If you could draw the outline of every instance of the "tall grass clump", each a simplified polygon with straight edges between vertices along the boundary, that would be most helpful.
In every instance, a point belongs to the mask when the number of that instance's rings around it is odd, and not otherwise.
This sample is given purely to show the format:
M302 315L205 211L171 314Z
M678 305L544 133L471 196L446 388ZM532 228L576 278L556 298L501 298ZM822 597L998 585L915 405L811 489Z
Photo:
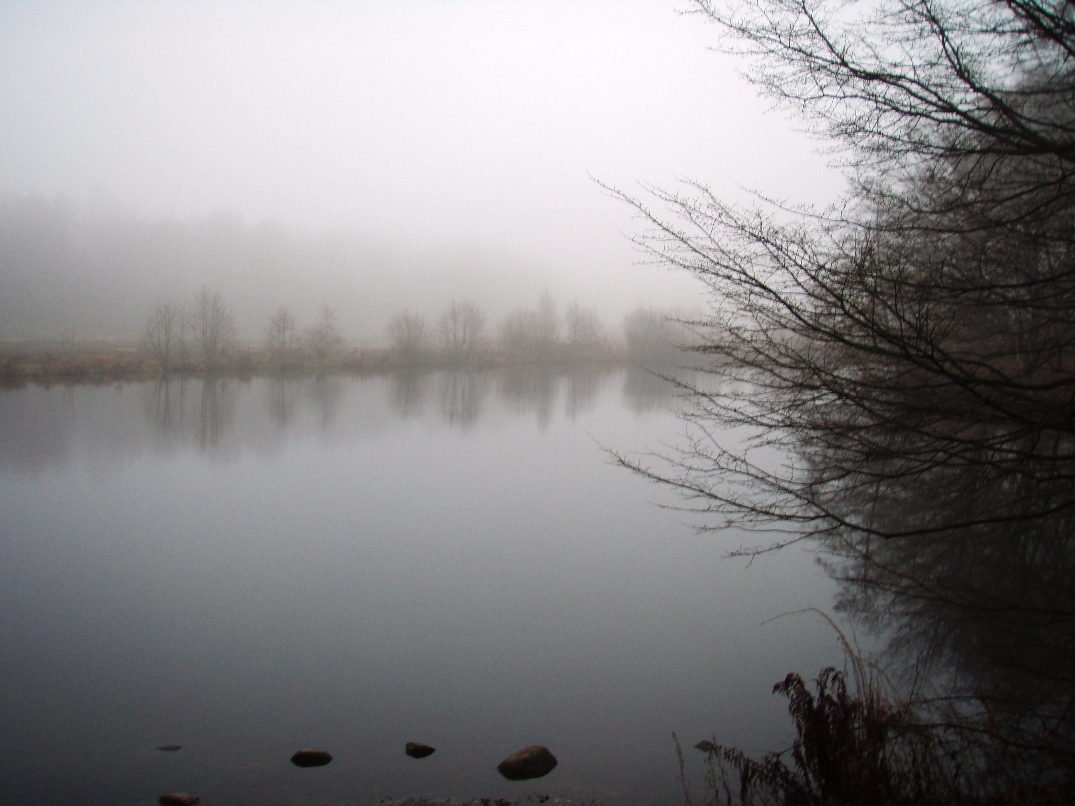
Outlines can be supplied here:
M922 700L899 696L876 665L849 651L847 669L826 668L810 683L797 673L789 673L772 691L786 698L796 734L790 748L754 759L739 749L706 739L694 746L706 756L705 793L700 806L912 806L1015 806L1058 806L1075 802L1075 780L1070 771L1054 769L1047 775L1027 758L1027 749L1009 745L990 731L988 708L980 714L958 713L942 698ZM686 781L682 751L676 738L685 806L695 806Z

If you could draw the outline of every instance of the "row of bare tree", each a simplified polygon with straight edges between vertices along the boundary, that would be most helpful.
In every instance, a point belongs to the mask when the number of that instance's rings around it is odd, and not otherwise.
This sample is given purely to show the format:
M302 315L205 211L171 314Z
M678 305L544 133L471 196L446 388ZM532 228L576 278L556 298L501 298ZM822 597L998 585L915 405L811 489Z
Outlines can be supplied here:
M208 371L219 369L238 348L238 333L234 316L219 291L212 291L204 286L187 301L167 300L157 303L143 327L142 349L159 364L166 375L179 363L193 363ZM295 317L287 307L281 306L272 316L265 332L265 346L269 355L279 361L286 361L298 355L300 349L321 364L342 349L344 341L339 329L335 310L323 304L316 325L300 332Z
M606 352L611 343L608 331L596 313L573 303L561 317L550 294L545 292L534 308L519 308L509 313L501 323L495 336L488 331L486 315L476 303L467 300L450 302L432 325L423 315L410 312L399 313L389 321L387 331L393 352L405 360L414 360L428 355L438 348L449 357L466 358L493 347L514 358L546 359L568 355L578 357Z
M396 315L389 322L387 332L393 352L402 361L419 361L438 350L450 358L465 359L492 348L512 360L531 361L608 357L613 351L614 340L609 329L595 312L573 303L560 313L550 294L545 292L534 307L521 307L512 311L503 319L495 332L489 332L486 315L476 303L469 301L452 301L432 323L420 314L405 312ZM627 315L624 320L623 334L628 356L649 363L672 358L676 347L690 342L690 332L668 312L642 307Z
M196 360L209 369L219 366L228 352L233 347L236 336L235 319L219 291L211 291L203 285L188 301L169 300L158 302L145 323L142 341L144 350L160 364L166 375L178 361Z
M432 323L422 314L404 311L388 322L387 331L393 357L401 363L418 363L436 357L453 361L468 361L492 351L515 361L536 361L603 358L616 353L610 331L595 312L571 303L561 315L550 294L544 293L533 308L521 307L507 314L495 332L490 332L487 315L478 304L469 300L452 300ZM220 293L204 287L186 301L159 301L145 323L142 341L144 351L159 363L165 375L179 365L193 365L212 372L238 353L237 331L234 316ZM333 308L323 303L314 326L302 328L290 308L281 305L272 315L263 333L263 357L277 367L313 364L323 367L342 354L346 343ZM689 342L690 332L666 312L651 308L640 308L624 317L623 337L629 357L647 364L673 357L676 346Z

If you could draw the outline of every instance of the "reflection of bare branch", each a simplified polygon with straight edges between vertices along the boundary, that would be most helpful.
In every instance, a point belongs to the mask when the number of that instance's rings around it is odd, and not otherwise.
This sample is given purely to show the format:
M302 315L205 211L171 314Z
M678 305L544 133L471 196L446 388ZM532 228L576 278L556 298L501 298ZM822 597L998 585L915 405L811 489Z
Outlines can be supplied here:
M227 426L231 418L233 407L233 392L229 387L229 380L210 377L201 379L202 390L198 423L198 446L203 450L218 447L221 443Z
M565 406L565 412L570 420L574 420L577 416L593 409L600 389L608 379L610 373L606 368L582 365L570 368L566 376L567 384Z
M668 409L680 391L676 384L658 372L629 364L624 375L623 396L625 403L637 414L641 414Z
M152 407L152 416L156 434L167 441L171 441L181 436L185 423L185 388L187 382L185 378L171 379L163 376L146 389L151 391L146 408Z
M277 377L268 380L267 401L270 416L281 432L286 430L294 418L297 406L297 392L300 381L296 379Z
M312 379L308 388L309 397L314 403L318 413L319 426L322 430L326 429L332 424L343 390L342 382L338 376L332 375L319 374Z
M440 394L441 414L451 427L467 428L476 423L479 418L488 388L488 379L485 373L466 370L451 370L440 374Z
M555 400L559 393L560 381L559 375L554 368L543 365L533 365L521 370L506 370L500 376L499 392L502 399L509 404L514 413L521 414L532 412L536 414L539 426L543 431L551 421Z
M977 714L986 707L991 732L1010 745L1033 749L1066 764L1075 760L1075 520L1069 512L1033 523L1007 523L894 541L868 536L843 535L828 542L828 569L841 583L840 607L888 636L890 659L911 674L943 681L937 688L949 704ZM957 507L961 519L983 503L978 495L938 497L934 484L886 486L872 513L878 521L930 518L953 520L943 509ZM858 501L848 499L846 506L859 506Z
M393 373L390 377L390 401L393 409L401 418L406 419L412 416L420 416L424 409L429 377L426 373L410 371Z

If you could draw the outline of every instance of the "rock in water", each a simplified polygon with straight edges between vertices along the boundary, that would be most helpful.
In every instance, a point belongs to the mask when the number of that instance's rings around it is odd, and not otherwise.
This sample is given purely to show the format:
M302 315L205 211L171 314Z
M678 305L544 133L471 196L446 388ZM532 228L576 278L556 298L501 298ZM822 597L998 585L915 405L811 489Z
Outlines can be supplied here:
M405 751L408 756L418 759L424 758L435 752L435 748L421 743L411 742L407 742L405 746Z
M160 751L171 752L180 750L183 746L176 744L169 744L165 745L157 746L156 749Z
M292 763L300 767L316 767L326 765L332 761L332 755L325 750L312 748L304 748L294 754L291 758Z
M172 793L160 796L159 803L163 806L194 806L201 801L198 797L189 793Z
M498 765L497 769L506 778L510 780L524 780L541 777L548 774L557 764L557 760L545 746L539 745L533 745L513 753Z

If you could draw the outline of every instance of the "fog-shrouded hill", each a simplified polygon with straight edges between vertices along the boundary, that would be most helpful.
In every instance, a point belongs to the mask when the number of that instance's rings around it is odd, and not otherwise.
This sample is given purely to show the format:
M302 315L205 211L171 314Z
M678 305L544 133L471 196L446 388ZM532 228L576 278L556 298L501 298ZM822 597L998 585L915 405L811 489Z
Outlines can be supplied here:
M570 282L571 271L553 270L523 256L465 244L442 247L388 242L353 231L302 232L279 222L250 223L235 214L219 213L187 220L144 218L103 203L79 205L61 199L9 196L0 198L0 339L51 338L76 330L80 338L137 339L150 309L161 299L186 300L203 285L220 291L235 315L241 338L259 340L273 311L282 304L294 311L300 326L312 324L323 302L335 308L345 337L368 343L384 342L386 322L403 309L434 314L453 297L473 299L495 319L549 290L559 301L581 300L612 324L618 322L624 311L638 304L640 292L623 289L602 299L586 300Z

